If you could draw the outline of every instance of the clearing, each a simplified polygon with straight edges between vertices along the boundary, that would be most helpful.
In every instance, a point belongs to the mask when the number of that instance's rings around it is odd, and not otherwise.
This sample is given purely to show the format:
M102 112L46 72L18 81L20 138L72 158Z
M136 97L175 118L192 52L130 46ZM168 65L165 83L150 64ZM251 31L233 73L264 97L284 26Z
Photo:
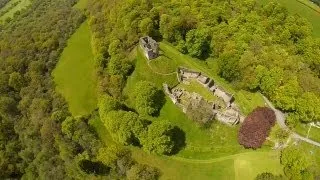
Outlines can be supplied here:
M68 45L64 50L61 56L56 68L53 73L54 79L57 85L57 91L61 93L66 99L69 105L69 110L74 116L90 114L97 106L96 81L96 77L94 65L94 58L92 53L91 40L91 36L88 24L86 20L79 28L71 37L68 41Z

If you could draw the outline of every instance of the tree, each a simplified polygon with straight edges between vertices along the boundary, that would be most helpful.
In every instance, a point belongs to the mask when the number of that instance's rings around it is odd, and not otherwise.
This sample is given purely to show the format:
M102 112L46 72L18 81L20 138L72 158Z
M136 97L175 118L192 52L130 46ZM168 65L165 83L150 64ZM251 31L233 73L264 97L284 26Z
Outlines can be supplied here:
M0 96L0 115L4 117L9 117L7 116L12 115L16 113L17 111L16 105L17 105L15 100L14 99L10 97Z
M280 87L282 81L284 76L283 69L282 69L278 67L274 67L264 75L261 79L260 90L261 88L262 92L273 99L273 98L275 94L276 89Z
M101 119L102 119L106 118L107 114L111 111L116 110L120 110L122 106L120 102L114 98L108 95L101 95L99 98L98 106L99 108L99 114Z
M123 49L121 41L118 39L114 40L110 43L108 50L109 55L112 56L117 56L119 54L123 53L123 50L125 49Z
M20 89L24 86L25 82L24 84L24 79L21 75L20 73L16 72L10 74L9 82L9 86L13 87L16 91L20 91Z
M296 110L296 114L302 122L320 121L320 99L313 93L305 92L307 93L303 93L297 100Z
M311 164L311 158L309 154L297 147L292 146L285 149L281 152L281 159L280 157L281 163L284 167L284 171L287 177L288 177L291 179L298 179L296 180L302 179L304 173Z
M229 54L223 54L219 57L218 61L219 69L219 75L226 79L228 81L234 81L240 78L239 65L238 67L239 59L235 54L231 54L231 53Z
M187 33L186 38L186 47L189 54L194 57L201 58L207 57L209 55L210 47L209 42L210 36L210 32L209 28L205 27L199 27L201 28L191 30Z
M100 147L101 143L98 139L95 133L93 132L85 121L88 121L83 117L76 117L78 118L71 117L67 117L61 125L62 133L66 135L68 139L69 139L76 143L80 146L82 150L88 152L90 156L91 155L95 155Z
M257 176L255 179L256 180L283 180L286 178L282 177L282 175L277 176L271 173L267 172L263 173L262 173L258 175Z
M149 17L142 19L139 25L140 31L143 35L150 35L148 36L152 35L153 29L154 29L153 20Z
M143 132L140 138L140 141L145 151L154 153L159 154L171 154L174 148L175 144L173 140L174 127L169 123L170 122L158 120L149 125L147 131Z
M131 94L131 99L137 111L140 115L151 115L153 116L158 114L165 101L164 93L160 90L153 84L147 81L141 81L136 84L135 88Z
M113 55L109 61L108 66L108 73L111 75L116 75L127 76L132 71L133 67L131 63L129 61L125 56L121 54L116 54L118 55Z
M281 86L275 90L275 95L274 97L275 105L280 108L287 111L291 111L295 110L296 102L296 97L300 94L301 90L298 82L296 77L294 77L290 79Z
M127 176L128 180L157 180L160 175L158 170L155 168L145 165L139 164L135 164L134 167L133 165L129 171L127 171Z
M5 72L1 71L0 72L0 94L4 94L9 91L9 75L5 74Z
M113 140L120 143L121 144L125 145L132 144L136 143L136 140L143 128L143 125L137 114L133 112L129 112L121 110L117 111L112 111L107 114L107 116L102 119L106 128L107 128L110 133Z
M97 157L99 161L100 161L104 164L112 168L113 171L115 171L121 176L125 175L128 171L134 164L135 163L131 157L131 153L128 150L116 145L110 145L110 146L103 148L100 149Z
M270 137L274 139L279 143L282 144L286 143L287 140L289 136L290 135L288 130L282 129L281 127L277 126L276 126L271 130L270 135Z
M275 123L276 117L274 111L269 108L264 107L264 108L258 107L260 108L257 108L251 113L246 118L241 126L239 131L238 138L239 144L243 145L246 148L254 148L252 149L260 148L268 136L269 132L271 128Z
M130 155L130 151L129 151L118 145L114 144L112 145L108 145L110 146L100 148L98 152L97 159L103 163L104 164L114 168L116 164L116 161L120 158L127 155Z

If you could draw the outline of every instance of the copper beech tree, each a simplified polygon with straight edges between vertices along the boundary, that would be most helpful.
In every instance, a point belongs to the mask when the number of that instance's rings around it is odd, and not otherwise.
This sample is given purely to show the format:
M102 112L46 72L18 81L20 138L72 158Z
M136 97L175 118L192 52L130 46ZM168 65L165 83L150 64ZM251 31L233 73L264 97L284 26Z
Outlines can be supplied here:
M265 107L258 107L246 118L240 128L238 136L238 142L246 148L254 148L252 149L260 148L266 139L270 131L270 130L275 123L276 117L274 111L269 108Z

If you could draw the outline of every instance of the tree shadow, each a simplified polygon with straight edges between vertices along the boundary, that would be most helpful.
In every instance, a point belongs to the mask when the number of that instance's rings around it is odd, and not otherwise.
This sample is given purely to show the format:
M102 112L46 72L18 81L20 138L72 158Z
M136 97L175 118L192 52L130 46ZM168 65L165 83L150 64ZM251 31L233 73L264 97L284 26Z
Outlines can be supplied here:
M83 171L88 174L104 175L108 175L110 172L111 168L105 165L101 162L95 162L88 160L81 160L79 163L79 165L82 170Z
M186 144L186 136L185 132L181 129L179 127L175 126L172 130L172 136L171 136L173 141L175 142L172 152L169 154L172 155L177 154L179 152L183 149L185 148Z
M158 117L160 114L160 112L163 106L165 105L166 101L165 94L162 90L158 90L157 94L156 92L156 97L155 99L156 103L156 107L157 111L152 114L153 117Z

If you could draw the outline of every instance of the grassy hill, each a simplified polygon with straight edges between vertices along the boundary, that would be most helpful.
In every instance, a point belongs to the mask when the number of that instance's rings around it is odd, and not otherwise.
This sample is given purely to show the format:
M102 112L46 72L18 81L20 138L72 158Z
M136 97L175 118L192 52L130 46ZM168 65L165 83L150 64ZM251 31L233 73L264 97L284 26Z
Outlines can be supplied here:
M247 150L238 144L237 137L238 126L234 127L230 127L220 123L215 122L212 127L207 129L199 127L168 99L165 104L160 113L159 117L148 117L148 119L153 120L167 119L180 128L185 132L186 147L176 155L171 157L153 155L146 153L138 148L132 148L133 156L138 162L148 164L159 168L163 174L161 179L254 179L257 174L267 171L277 174L282 174L282 168L279 161L279 152L270 150L269 146L265 146L261 149L256 151L252 150ZM139 47L137 51L136 66L135 70L128 80L124 93L127 95L131 92L137 82L141 80L147 80L154 83L161 89L164 82L173 85L178 83L176 79L176 74L172 74L172 67L167 67L168 64L187 67L204 72L208 75L216 79L218 83L240 97L238 102L245 105L251 104L246 106L248 112L258 106L263 106L264 102L261 98L261 94L253 94L248 92L235 90L232 86L219 77L203 62L180 53L169 44L164 42L160 44L161 52L162 56L154 61L149 63L143 55ZM97 120L94 124L100 136L107 144L110 139L105 129ZM161 59L165 61L163 66L161 66ZM130 107L131 102L127 102ZM173 62L166 62L171 60Z
M320 7L319 7L312 3L308 0L279 0L275 2L277 2L281 4L287 8L289 12L293 14L297 14L305 18L312 24L313 28L313 35L316 37L320 37ZM267 4L269 2L271 2L271 0L259 0L257 1L263 4Z

